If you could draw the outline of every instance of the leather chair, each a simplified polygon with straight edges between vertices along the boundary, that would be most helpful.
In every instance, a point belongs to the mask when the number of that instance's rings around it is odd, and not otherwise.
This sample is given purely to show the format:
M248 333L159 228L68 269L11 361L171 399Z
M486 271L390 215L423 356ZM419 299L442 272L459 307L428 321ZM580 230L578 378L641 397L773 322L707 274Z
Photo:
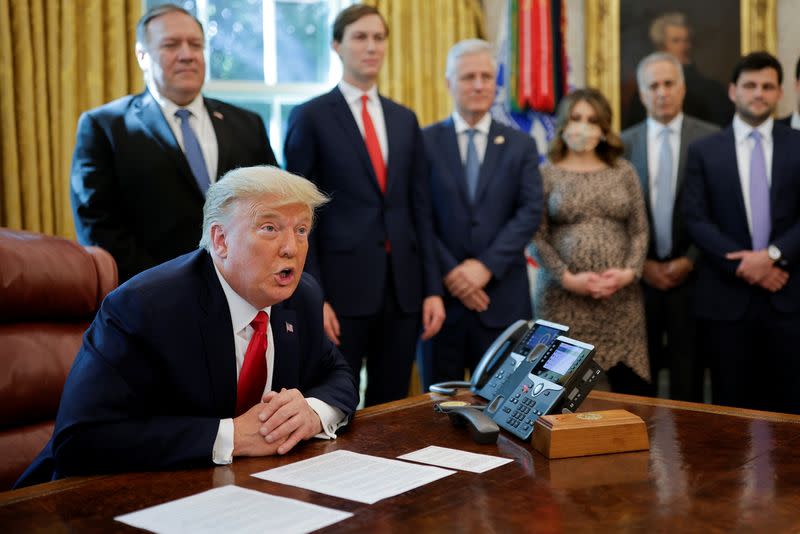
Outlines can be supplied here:
M96 247L84 247L70 240L28 232L0 228L0 490L9 489L50 438L60 398L66 377L82 341L82 337L104 297L118 285L117 266L109 253Z

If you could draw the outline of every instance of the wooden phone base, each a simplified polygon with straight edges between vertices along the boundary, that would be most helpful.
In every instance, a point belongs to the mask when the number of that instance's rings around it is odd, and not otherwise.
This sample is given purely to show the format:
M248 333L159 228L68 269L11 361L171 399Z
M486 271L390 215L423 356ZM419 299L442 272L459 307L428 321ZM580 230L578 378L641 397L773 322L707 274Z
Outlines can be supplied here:
M536 420L532 443L534 448L550 459L644 450L649 449L649 440L644 420L626 410L616 409L611 410L542 416Z

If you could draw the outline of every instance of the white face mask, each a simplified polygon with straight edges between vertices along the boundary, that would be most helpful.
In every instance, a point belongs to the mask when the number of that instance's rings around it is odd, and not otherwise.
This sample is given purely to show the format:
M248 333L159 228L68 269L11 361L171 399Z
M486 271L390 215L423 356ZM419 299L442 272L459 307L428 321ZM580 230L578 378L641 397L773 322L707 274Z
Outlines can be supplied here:
M600 141L602 136L602 131L598 125L581 122L574 122L570 121L567 125L562 134L562 138L572 152L585 152L592 151L596 148Z

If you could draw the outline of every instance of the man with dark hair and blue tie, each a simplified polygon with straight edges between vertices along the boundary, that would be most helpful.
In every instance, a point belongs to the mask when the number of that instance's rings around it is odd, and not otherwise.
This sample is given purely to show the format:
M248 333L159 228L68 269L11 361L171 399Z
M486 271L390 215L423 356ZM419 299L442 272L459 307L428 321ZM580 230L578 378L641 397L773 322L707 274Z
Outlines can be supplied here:
M82 244L99 246L110 252L116 261L121 283L141 271L194 249L200 236L204 195L210 184L233 168L276 163L263 122L255 113L201 95L205 79L204 34L200 22L187 11L171 3L153 7L137 23L135 51L147 88L143 93L127 96L84 113L79 120L71 174L71 196L77 236Z
M735 68L729 88L729 97L737 107L732 126L690 145L688 153L685 216L690 235L702 253L697 267L696 312L703 321L703 338L711 361L713 403L795 413L800 413L800 389L796 385L800 362L797 354L800 344L800 158L800 133L774 121L772 115L781 96L782 67L775 57L765 52L755 52L741 58Z
M704 363L697 348L696 324L691 301L694 285L693 270L698 251L689 238L680 207L680 201L685 189L685 170L688 145L693 141L716 132L719 127L682 113L686 87L681 62L673 55L663 52L655 52L642 59L637 68L639 95L648 115L647 119L623 131L621 135L627 157L635 167L639 176L650 224L650 244L642 273L650 366L654 377L662 366L669 371L669 398L699 402L703 400Z

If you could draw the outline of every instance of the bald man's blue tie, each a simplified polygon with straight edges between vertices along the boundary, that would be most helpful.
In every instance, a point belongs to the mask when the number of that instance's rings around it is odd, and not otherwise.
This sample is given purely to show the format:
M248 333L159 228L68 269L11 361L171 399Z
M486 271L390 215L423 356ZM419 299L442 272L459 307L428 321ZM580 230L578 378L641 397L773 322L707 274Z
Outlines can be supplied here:
M179 109L174 114L181 119L181 131L183 138L184 153L197 183L204 196L208 189L210 180L201 146L193 130L190 125L189 120L191 113L188 109Z

